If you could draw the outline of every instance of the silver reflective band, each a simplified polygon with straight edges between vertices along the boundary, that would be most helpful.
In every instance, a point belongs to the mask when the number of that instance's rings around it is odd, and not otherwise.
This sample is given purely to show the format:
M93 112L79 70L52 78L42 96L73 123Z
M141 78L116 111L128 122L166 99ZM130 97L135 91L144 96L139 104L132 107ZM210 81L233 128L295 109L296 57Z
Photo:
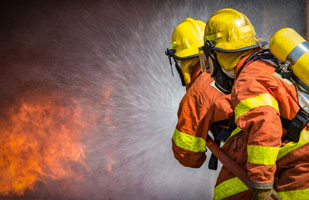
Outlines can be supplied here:
M309 50L309 42L305 42L307 41L303 42L298 45L290 52L286 58L286 60L290 62L292 65L295 64L300 57Z

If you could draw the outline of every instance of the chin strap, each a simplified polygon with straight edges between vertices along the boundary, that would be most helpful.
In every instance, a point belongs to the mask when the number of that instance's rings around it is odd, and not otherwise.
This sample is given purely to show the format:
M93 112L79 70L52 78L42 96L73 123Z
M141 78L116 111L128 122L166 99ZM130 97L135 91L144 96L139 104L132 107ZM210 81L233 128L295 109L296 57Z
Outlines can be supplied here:
M186 86L183 74L180 66L179 66L175 60L174 59L175 63L175 67L178 73L181 80L182 86Z

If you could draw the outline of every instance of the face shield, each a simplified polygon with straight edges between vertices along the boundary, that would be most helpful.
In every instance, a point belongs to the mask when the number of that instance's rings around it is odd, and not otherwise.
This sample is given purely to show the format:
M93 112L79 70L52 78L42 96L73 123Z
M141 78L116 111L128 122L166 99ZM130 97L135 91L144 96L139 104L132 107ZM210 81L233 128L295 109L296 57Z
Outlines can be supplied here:
M210 55L207 60L208 65L207 63L208 68L207 66L209 72L212 76L214 75L217 68L215 64L216 63L216 59L214 55Z
M201 64L206 70L206 71L210 72L212 78L213 77L216 85L223 93L228 94L230 93L234 82L234 79L233 79L229 77L223 72L221 67L217 59L215 51L214 52L215 43L212 42L207 40L204 46L200 48L199 52L200 60Z
M204 46L199 48L199 54L201 66L203 71L205 71L209 73L213 76L213 75L215 72L216 68L215 63L216 63L216 59L214 51L212 48L214 47L214 43L210 42L211 41L206 41L205 45Z

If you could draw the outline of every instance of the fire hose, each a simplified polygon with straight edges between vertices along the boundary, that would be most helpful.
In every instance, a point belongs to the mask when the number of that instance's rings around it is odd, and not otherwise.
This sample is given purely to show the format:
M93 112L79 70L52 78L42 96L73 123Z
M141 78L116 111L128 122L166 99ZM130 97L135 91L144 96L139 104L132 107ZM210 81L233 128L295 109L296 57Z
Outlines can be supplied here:
M221 163L237 177L251 190L250 186L248 184L248 177L246 171L242 168L233 160L215 143L213 139L208 136L207 139L207 143L206 141L207 146L212 153L216 156ZM270 200L274 200L274 198L270 197Z

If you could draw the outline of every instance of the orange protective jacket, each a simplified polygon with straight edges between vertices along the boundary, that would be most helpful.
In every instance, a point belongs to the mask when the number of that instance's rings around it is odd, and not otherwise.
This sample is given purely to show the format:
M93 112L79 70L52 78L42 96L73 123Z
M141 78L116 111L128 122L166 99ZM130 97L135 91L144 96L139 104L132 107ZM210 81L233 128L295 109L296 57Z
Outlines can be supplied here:
M217 90L213 84L214 82L209 73L201 73L199 77L194 82L184 96L179 106L178 115L178 121L172 140L172 147L175 158L184 166L196 168L200 167L204 162L206 158L205 151L206 153L206 140L209 128L212 122L214 122L226 119L230 117L232 113L230 102L230 95L226 95ZM207 128L205 129L200 128L201 120L204 120L203 126ZM225 103L218 103L221 101Z
M293 119L299 109L296 90L294 84L289 84L279 77L281 76L275 73L275 68L265 62L258 60L244 67L235 81L232 93L232 104L235 114L235 121L237 125L244 133L248 135L248 140L247 149L248 157L247 166L250 186L262 189L269 189L273 187L274 177L276 169L276 159L280 149L282 133L282 127L280 115L286 119ZM242 65L242 62L236 66L235 73L236 75L239 69Z
M308 153L309 147L309 132L307 127L301 132L301 136L299 142L281 141L282 136L287 132L283 130L280 117L291 120L295 117L300 108L298 102L296 89L293 84L276 73L274 67L261 60L257 60L245 66L235 81L231 97L232 107L234 108L235 120L238 127L238 133L230 138L230 140L222 147L226 151L231 152L235 149L231 156L241 165L248 169L249 185L254 188L269 189L273 187L278 193L281 199L309 199L309 157ZM220 199L243 192L246 190L243 184L230 174L226 169L222 168L216 186L218 193L223 191L229 185L233 185L234 189L229 195L216 195ZM245 56L238 64L235 69L235 75L236 75L248 56Z
M282 126L280 117L290 120L294 118L299 109L295 87L291 82L281 78L279 74L275 73L275 68L264 62L259 60L247 65L236 78L234 87L232 93L232 103L238 128L233 132L222 148L227 154L241 166L247 170L251 186L257 188L273 188L278 192L280 199L308 199L309 195L309 158L308 154L309 146L309 135L308 128L302 131L300 139L298 143L287 141L281 142L281 137L286 134L286 130L282 130ZM223 166L218 177L214 194L214 199L250 199L250 193L247 187L226 168ZM249 55L246 55L237 65L235 69L235 76L240 68Z

